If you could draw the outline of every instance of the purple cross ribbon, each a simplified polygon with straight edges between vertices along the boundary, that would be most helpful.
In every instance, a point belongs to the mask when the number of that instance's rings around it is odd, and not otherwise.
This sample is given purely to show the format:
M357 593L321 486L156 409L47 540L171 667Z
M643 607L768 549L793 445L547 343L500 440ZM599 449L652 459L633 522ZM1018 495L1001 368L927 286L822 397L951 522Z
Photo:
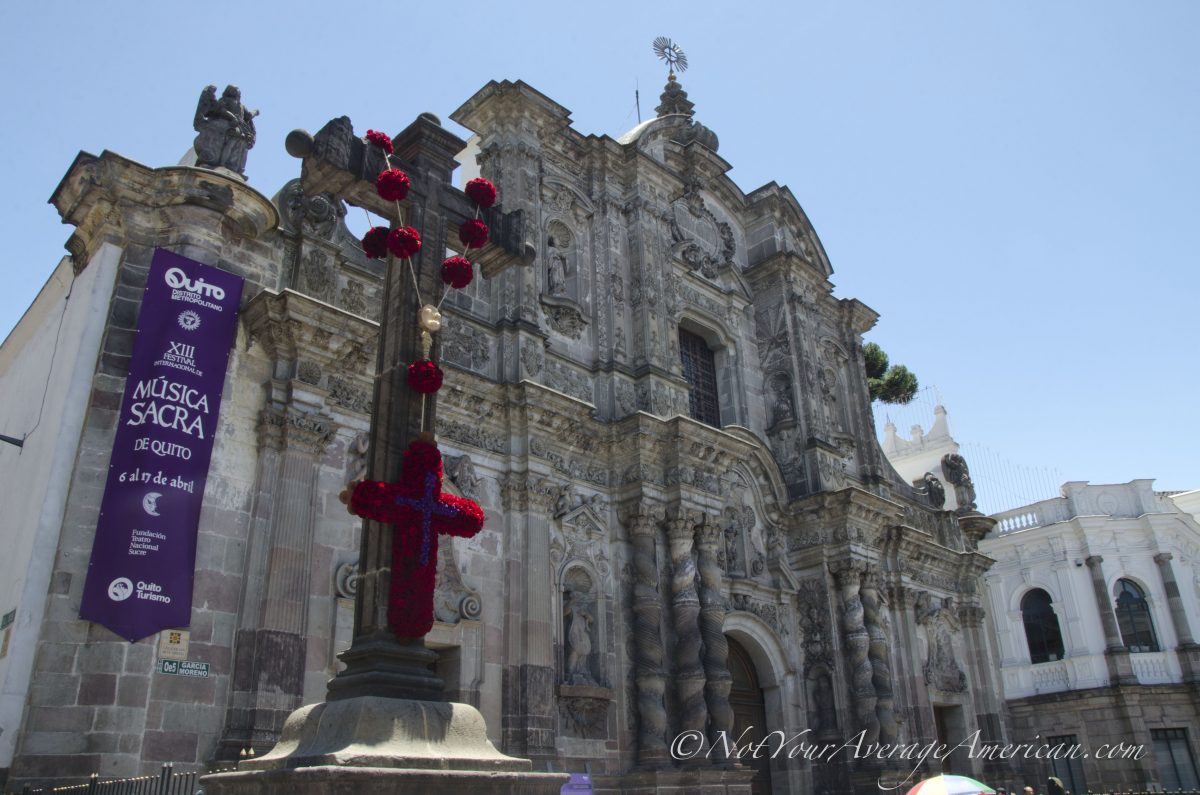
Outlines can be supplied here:
M422 497L416 499L403 496L396 497L396 504L408 507L421 514L421 530L422 534L419 561L420 565L424 566L428 564L433 531L432 522L434 515L446 517L452 517L458 514L459 510L440 501L436 494L438 483L436 474L431 472L426 475L424 493Z

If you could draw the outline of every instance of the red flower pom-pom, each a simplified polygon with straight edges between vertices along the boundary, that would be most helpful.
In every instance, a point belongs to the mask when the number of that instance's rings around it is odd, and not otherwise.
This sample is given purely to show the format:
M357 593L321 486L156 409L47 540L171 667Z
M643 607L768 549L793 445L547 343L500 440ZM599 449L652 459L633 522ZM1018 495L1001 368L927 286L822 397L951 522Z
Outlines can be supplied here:
M376 186L379 196L387 201L401 201L408 195L410 180L407 174L400 170L392 168L381 172L377 178Z
M464 258L456 256L445 260L442 265L442 281L456 289L461 289L469 285L473 277L473 267L471 262Z
M392 141L390 137L384 133L374 130L368 130L365 137L368 143L377 147L383 150L388 154L392 154L394 150Z
M410 227L392 229L387 239L388 248L396 258L408 258L417 253L421 248L421 239L419 233Z
M383 258L387 255L389 231L387 227L373 227L364 234L362 241L362 247L365 254L368 259L379 259Z
M465 246L469 248L478 248L483 246L487 242L489 231L487 225L478 219L469 219L460 226L459 233L460 239Z
M466 195L482 208L490 208L495 203L497 196L496 187L489 181L482 178L476 178L469 181L465 187L465 191Z
M442 385L444 376L443 372L434 362L427 360L420 360L409 365L407 379L410 388L421 394L431 394L437 392Z

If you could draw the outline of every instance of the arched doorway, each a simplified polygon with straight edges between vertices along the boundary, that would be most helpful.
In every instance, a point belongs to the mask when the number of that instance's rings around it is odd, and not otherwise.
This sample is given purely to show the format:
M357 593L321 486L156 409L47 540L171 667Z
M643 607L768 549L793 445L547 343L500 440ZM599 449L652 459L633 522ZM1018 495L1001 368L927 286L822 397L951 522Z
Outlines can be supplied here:
M764 696L753 660L745 649L732 637L727 636L729 650L728 665L733 679L729 699L734 715L733 738L740 740L740 745L761 743L768 733ZM750 753L740 759L742 764L754 770L754 776L751 783L753 795L770 795L772 791L770 767L771 746L765 746L755 759Z

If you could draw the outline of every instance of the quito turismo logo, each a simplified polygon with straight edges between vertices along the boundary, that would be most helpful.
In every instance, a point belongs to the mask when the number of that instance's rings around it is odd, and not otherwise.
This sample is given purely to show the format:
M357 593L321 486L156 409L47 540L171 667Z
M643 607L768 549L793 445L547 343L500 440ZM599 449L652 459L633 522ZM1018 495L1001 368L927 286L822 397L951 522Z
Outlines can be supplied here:
M123 601L129 598L133 592L133 583L127 578L121 577L112 581L108 587L107 592L110 599L117 602Z

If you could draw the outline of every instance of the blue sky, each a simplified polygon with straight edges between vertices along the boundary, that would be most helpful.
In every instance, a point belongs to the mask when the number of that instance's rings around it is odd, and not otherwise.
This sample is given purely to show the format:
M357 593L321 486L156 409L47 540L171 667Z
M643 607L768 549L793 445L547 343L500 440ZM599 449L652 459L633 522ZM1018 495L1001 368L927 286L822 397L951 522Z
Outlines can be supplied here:
M446 116L490 79L522 79L573 111L577 130L617 137L635 124L634 90L641 90L643 116L652 113L666 75L648 48L654 36L669 35L686 50L691 67L681 78L701 121L717 132L732 178L747 192L772 179L790 187L807 211L832 261L837 295L861 299L883 316L869 336L938 392L960 441L984 446L1002 459L1097 483L1156 477L1158 489L1200 488L1196 424L1200 198L1200 3L1103 1L692 3L463 3L450 19L430 5L377 3L355 7L295 0L285 3L40 3L0 4L0 66L9 77L0 132L0 222L6 263L0 269L0 335L15 324L60 256L69 232L46 201L78 151L111 150L152 166L175 164L192 143L191 118L202 87L235 83L261 116L247 171L252 185L270 195L299 170L282 146L286 132L348 114L358 128L400 129L422 110Z

